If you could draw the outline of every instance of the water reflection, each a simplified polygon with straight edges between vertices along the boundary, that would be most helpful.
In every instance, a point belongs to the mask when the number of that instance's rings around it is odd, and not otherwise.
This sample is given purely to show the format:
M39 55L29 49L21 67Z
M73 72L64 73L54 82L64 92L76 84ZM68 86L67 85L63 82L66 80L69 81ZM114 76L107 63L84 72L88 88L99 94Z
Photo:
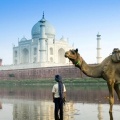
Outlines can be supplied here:
M0 109L2 109L2 103L0 101Z
M0 116L0 120L50 120L54 120L54 102L53 104L52 99L51 90L52 86L32 86L26 87L28 86L22 87L17 87L19 86L15 87L0 87L0 100L2 104L1 105ZM106 87L100 88L99 86L98 88L94 87L82 87L84 86L79 87L67 86L67 101L65 106L64 107L64 120L113 120L113 116L114 116L114 120L116 120L120 119L120 113L119 115L120 110L119 105L116 104L113 108L113 115L109 113L109 107L108 100L104 97L108 95L108 91ZM115 97L115 102L118 103L117 97ZM7 112L7 117L6 115Z
M26 104L25 102L23 103L15 103L13 107L13 120L53 120L53 104L50 102L46 102L40 101L42 102L36 101L36 103L32 101L33 102L29 101L30 102ZM26 102L28 102L27 100Z
M4 117L5 115L7 110L8 109L4 106L9 105L7 106L11 105L11 109L13 110L9 111L9 114L12 114L8 117L9 119L10 120L54 120L54 104L50 101L34 101L22 100L18 100L14 99L13 101L13 99L8 101L7 99L2 99L2 100L4 104L3 111L4 111L4 115L3 117L3 113L2 116L0 113L0 119L5 120L5 118ZM75 111L74 106L72 102L68 103L64 106L64 120L75 120L74 117ZM13 115L13 119L9 117L12 115ZM6 120L8 120L7 118Z
M103 120L102 111L102 104L98 104L98 120Z

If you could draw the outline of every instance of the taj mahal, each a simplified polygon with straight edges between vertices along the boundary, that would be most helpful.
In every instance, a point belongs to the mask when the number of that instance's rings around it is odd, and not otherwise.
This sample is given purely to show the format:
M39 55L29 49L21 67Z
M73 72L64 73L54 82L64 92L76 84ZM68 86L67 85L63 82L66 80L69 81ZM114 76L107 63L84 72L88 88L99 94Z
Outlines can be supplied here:
M13 49L13 65L9 66L12 69L17 69L31 68L42 67L59 66L64 66L69 64L69 60L64 57L65 51L70 50L68 49L73 49L73 45L70 45L67 39L63 37L62 37L58 40L57 40L55 35L56 31L53 25L45 19L44 12L41 19L32 27L31 34L32 38L31 39L27 39L24 37L18 41L18 45L16 47L14 44Z

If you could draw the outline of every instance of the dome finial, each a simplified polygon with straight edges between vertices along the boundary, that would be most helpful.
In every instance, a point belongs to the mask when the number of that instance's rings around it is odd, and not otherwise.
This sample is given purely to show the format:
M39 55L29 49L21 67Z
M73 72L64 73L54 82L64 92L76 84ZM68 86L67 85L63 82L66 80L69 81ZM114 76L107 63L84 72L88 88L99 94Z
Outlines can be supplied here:
M43 20L44 18L44 10L43 12Z
M44 12L43 10L43 15L41 20L39 21L43 23L46 21L44 17Z

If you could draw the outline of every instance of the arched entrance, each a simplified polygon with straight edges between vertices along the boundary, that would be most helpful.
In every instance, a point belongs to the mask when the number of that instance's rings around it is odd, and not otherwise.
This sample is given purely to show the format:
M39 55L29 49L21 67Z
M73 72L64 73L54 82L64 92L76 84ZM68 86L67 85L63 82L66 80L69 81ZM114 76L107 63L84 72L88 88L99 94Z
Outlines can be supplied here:
M22 63L29 63L29 53L28 49L24 48L22 52Z
M58 51L58 63L65 63L65 57L64 56L65 52L63 48L60 48Z

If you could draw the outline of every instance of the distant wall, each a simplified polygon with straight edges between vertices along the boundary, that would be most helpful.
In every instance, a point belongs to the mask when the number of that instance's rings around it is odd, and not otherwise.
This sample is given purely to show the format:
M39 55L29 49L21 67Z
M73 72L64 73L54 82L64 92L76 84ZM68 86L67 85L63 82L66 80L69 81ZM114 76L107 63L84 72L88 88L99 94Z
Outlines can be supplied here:
M51 67L35 68L22 69L6 70L0 70L0 80L22 80L26 79L30 80L39 79L45 79L49 78L50 79L54 78L55 74L59 74L62 75L63 78L78 78L85 77L87 76L83 74L79 69L74 66L58 66L60 67L56 66L58 67Z

